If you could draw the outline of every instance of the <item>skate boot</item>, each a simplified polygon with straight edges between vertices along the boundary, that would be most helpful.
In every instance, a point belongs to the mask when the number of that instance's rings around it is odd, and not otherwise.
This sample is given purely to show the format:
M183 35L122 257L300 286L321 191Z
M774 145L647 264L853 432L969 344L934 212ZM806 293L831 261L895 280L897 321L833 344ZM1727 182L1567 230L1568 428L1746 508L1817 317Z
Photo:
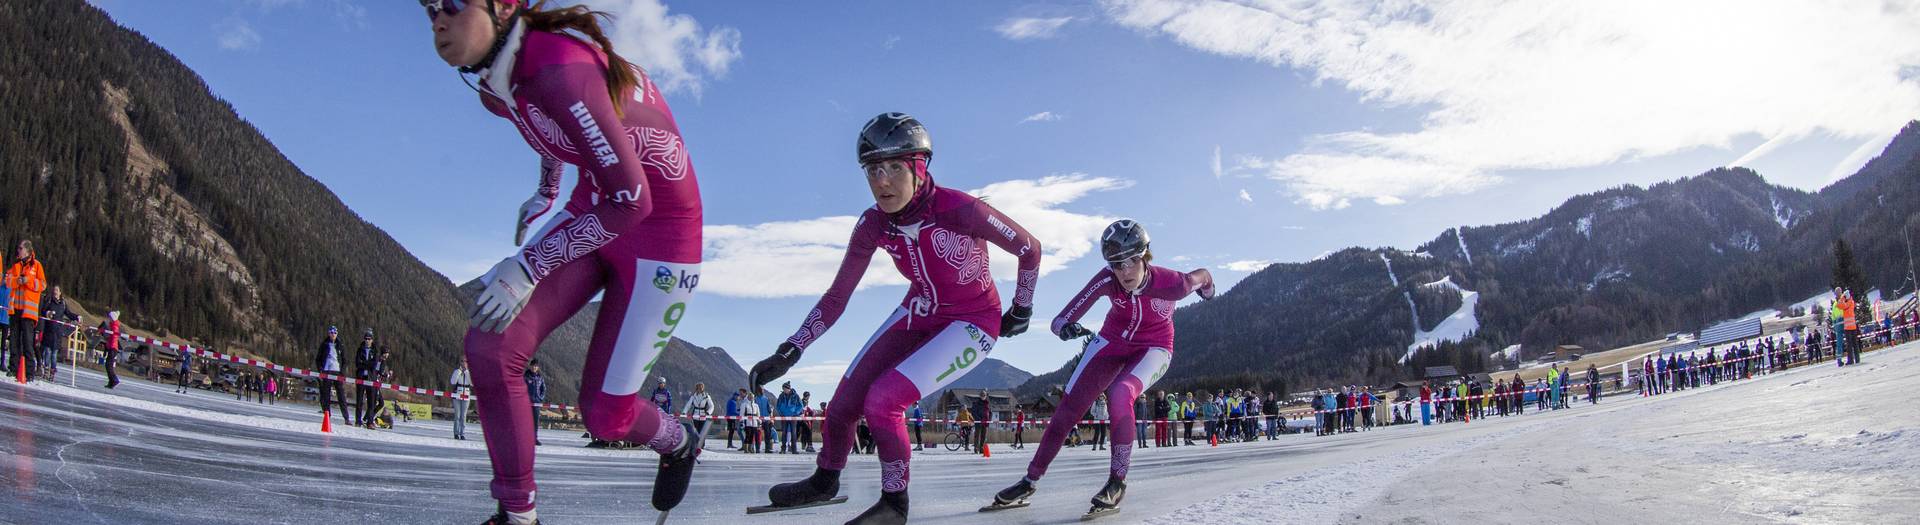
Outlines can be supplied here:
M1090 520L1119 512L1119 505L1124 498L1126 487L1124 481L1110 476L1105 486L1091 500L1092 505L1089 511L1082 517L1082 521Z
M980 509L981 512L987 512L1025 507L1029 505L1029 499L1036 491L1034 483L1023 477L1020 481L1000 491L995 495L993 503Z
M875 504L853 520L846 522L846 525L903 525L907 522L908 508L908 497L905 491L899 492L883 492L881 498Z
M679 504L685 495L697 459L703 448L704 438L691 423L681 423L684 434L684 439L678 448L671 452L661 454L659 468L654 485L652 496L652 504L657 510L669 511Z
M771 488L768 493L770 505L760 508L769 511L807 507L844 502L846 498L838 496L840 471L817 468L814 474L805 479L794 482L779 484Z

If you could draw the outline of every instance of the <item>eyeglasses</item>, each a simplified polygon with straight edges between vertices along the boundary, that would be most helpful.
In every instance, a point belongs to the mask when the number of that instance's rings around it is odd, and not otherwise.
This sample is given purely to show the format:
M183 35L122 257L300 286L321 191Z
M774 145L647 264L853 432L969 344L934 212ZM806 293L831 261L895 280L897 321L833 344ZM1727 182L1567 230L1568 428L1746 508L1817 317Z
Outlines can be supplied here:
M1107 263L1110 269L1117 271L1125 271L1140 263L1140 257L1136 256L1117 261L1110 261Z
M425 8L426 13L430 20L436 19L440 14L454 15L458 14L468 3L463 0L420 0L420 4Z

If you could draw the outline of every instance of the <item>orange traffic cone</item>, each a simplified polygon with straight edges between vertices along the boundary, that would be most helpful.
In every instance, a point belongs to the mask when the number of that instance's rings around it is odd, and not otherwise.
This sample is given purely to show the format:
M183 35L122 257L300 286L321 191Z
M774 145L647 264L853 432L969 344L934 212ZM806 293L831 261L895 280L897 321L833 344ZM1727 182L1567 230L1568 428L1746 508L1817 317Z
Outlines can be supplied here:
M983 458L991 458L991 454L990 447L987 443L983 442L982 445L982 454Z
M15 368L17 382L24 384L26 382L25 377L25 366L24 355L19 360L18 364Z
M1217 435L1213 435L1208 438L1212 447L1217 447L1218 445Z
M321 427L321 432L326 433L331 433L331 418L330 411L323 412L323 419Z

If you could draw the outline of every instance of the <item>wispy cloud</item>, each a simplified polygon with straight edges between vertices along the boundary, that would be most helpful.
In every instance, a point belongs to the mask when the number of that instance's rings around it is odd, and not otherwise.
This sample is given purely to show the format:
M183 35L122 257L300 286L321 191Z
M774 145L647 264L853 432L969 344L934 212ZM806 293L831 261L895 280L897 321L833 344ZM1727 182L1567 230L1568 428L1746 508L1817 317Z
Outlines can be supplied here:
M838 383L839 379L844 375L851 362L847 360L828 360L817 364L798 366L790 370L783 378L794 382L815 385L826 385L829 389ZM768 387L777 389L777 385L771 385ZM816 392L817 396L822 392Z
M669 92L685 92L698 97L708 79L725 77L731 65L742 57L740 30L727 26L705 28L691 16L683 14L670 14L668 8L658 0L588 0L586 4L614 15L611 38L617 51L627 58L644 67L656 85Z
M227 50L248 50L257 49L262 40L261 36L252 26L249 22L238 17L229 17L215 24L214 28L220 48Z
M994 30L1004 37L1013 40L1019 40L1040 39L1053 37L1063 26L1073 21L1074 17L1037 18L1023 17L1006 19Z
M1221 150L1220 145L1215 145L1212 152L1210 167L1212 175L1218 180L1222 177L1224 173Z
M1827 175L1826 182L1832 182L1851 175L1857 172L1875 156L1882 152L1897 134L1899 130L1889 130L1884 133L1863 142L1840 161L1833 166Z
M1781 146L1799 138L1795 136L1780 135L1770 138L1725 166L1730 167L1737 167L1748 166L1754 161L1766 155Z
M1856 138L1878 137L1920 113L1920 79L1908 74L1920 61L1920 8L1885 8L1878 2L1800 3L1757 9L1744 2L1629 2L1417 3L1340 0L1307 3L1198 0L1102 0L1106 15L1122 26L1170 38L1193 49L1295 69L1356 93L1364 104L1421 110L1417 129L1397 133L1362 129L1316 136L1299 151L1275 159L1252 158L1244 164L1283 184L1299 202L1318 209L1346 207L1359 198L1385 203L1471 192L1499 183L1506 172L1576 168L1669 154L1699 147L1728 148L1736 138L1755 136L1792 140L1817 135Z
M882 42L882 48L886 50L892 50L901 41L902 37L899 35L891 35Z
M1064 116L1048 111L1044 111L1024 117L1018 124L1023 124L1037 122L1051 122L1061 120Z
M705 240L702 291L735 297L758 298L814 296L827 289L844 254L849 234L856 222L856 216L833 216L810 219L743 225L709 225L704 228ZM1115 218L1066 210L1062 207L1093 193L1130 187L1132 181L1077 173L995 183L970 191L1019 223L1040 240L1045 251L1041 271L1044 275L1092 252L1097 234ZM859 287L864 288L906 283L882 256L873 259ZM993 275L1005 280L1015 276L1015 258L998 254L991 258Z
M1243 188L1239 190L1238 197L1241 200L1247 203L1252 203L1253 199L1247 190Z
M1226 263L1218 266L1219 269L1238 272L1256 272L1270 265L1275 263L1275 261L1265 260L1240 260Z

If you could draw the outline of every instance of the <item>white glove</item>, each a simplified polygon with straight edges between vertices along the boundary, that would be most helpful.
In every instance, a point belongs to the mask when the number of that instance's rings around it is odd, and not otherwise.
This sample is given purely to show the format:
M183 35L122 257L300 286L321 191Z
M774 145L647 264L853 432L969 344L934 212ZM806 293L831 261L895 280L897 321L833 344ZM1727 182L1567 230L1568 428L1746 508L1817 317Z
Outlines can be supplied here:
M539 217L545 214L551 207L554 201L553 199L536 194L525 202L519 210L514 243L517 247L523 243L526 232L531 224Z
M488 283L468 313L470 327L501 334L525 306L531 297L535 284L520 263L517 257L508 257L497 263L484 279Z

